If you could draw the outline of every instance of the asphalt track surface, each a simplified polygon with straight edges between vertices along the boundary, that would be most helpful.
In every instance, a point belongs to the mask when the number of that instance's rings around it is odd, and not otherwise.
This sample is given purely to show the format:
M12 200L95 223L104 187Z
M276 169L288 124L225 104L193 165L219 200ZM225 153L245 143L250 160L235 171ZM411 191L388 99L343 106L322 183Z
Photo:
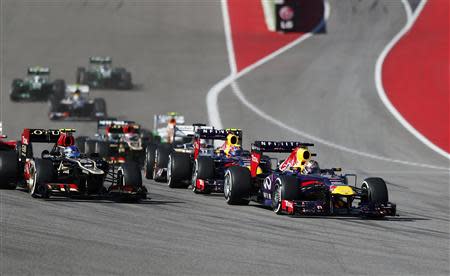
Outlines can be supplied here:
M317 143L318 160L325 166L341 166L362 176L379 175L388 181L391 200L398 204L400 217L383 220L364 220L357 218L291 218L277 215L256 205L228 207L221 196L198 196L187 190L170 190L162 184L146 182L151 199L140 204L120 204L102 200L69 200L56 198L45 201L31 199L27 193L18 191L0 191L0 274L157 274L187 274L196 275L229 274L247 275L251 274L338 275L342 274L401 275L449 275L449 172L379 161L342 152ZM55 75L73 80L75 67L86 63L88 55L107 54L132 71L140 88L130 92L101 91L92 94L106 97L111 115L121 115L151 124L152 114L172 110L183 112L192 121L206 120L205 94L212 85L228 74L228 68L220 2L189 2L155 1L145 5L140 2L87 1L72 3L2 1L2 48L1 111L6 133L16 136L24 126L75 126L82 133L93 131L96 125L49 123L46 116L47 104L10 104L7 95L12 78L23 75L26 65L39 64L52 66ZM399 1L372 1L341 0L330 1L331 13L326 34L311 38L240 79L238 84L247 99L269 114L296 128L358 150L398 159L449 168L449 162L423 145L411 135L391 116L377 96L374 81L375 62L383 48L405 23L405 11ZM260 137L294 140L302 138L263 120L240 103L230 88L220 95L219 105L224 125L244 128L247 142Z

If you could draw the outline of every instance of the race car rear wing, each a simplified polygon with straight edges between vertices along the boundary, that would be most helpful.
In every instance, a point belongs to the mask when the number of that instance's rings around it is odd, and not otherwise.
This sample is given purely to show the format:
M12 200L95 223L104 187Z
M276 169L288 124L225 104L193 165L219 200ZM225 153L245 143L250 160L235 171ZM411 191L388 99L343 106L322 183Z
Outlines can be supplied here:
M216 129L212 127L207 129L206 128L202 128L198 129L195 133L194 148L194 158L196 159L199 153L200 149L200 140L203 139L212 140L212 143L214 143L214 140L221 140L226 141L229 135L231 134L237 137L233 143L239 143L239 141L242 141L242 130L240 129Z
M195 124L191 125L176 125L174 129L174 138L177 137L194 137L196 132L201 129L213 129L213 127L204 125L205 124Z
M135 121L125 120L107 119L103 120L99 120L97 124L97 129L103 129L113 125L123 126L128 125L134 125L136 124Z
M226 140L228 135L232 134L236 136L241 140L242 140L242 130L240 129L220 129L210 128L208 129L200 129L195 133L195 137L201 139L223 140Z
M92 56L89 58L89 62L95 64L108 64L112 63L112 58L108 56L104 57L96 56Z
M29 74L38 75L49 75L50 73L50 69L47 67L33 66L35 67L30 67L27 69L27 73Z
M316 156L316 154L313 154L308 151L307 147L315 146L311 143L307 143L292 141L255 141L251 146L251 157L250 172L252 177L256 177L257 169L260 163L263 152L282 153L289 153L294 154L293 151L298 148L301 148L303 154L305 154L303 158L309 159L312 156ZM287 161L285 160L283 164Z
M32 142L37 143L57 143L62 134L69 136L77 130L73 129L67 129L69 128L63 129L29 129L27 128L23 130L22 137L22 144L27 145L31 144Z
M83 85L71 84L66 86L66 94L72 94L76 92L77 91L81 92L79 93L88 94L90 90L90 89L88 85Z
M252 151L266 152L281 153L287 153L292 152L295 148L302 147L311 147L315 145L311 143L307 143L292 141L255 141L252 145L251 147Z
M50 143L59 144L65 146L74 145L74 139L72 135L75 131L75 129L67 129L69 128L61 129L31 129L27 128L22 131L21 141L22 145L20 151L21 160L24 162L27 157L33 157L32 148L32 143Z

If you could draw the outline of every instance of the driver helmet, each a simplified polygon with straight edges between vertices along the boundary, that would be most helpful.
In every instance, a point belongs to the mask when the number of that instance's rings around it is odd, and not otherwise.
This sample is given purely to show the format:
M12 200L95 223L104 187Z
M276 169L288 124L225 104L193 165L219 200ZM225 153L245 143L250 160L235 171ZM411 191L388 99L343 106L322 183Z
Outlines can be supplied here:
M242 152L242 150L240 146L238 145L231 145L225 149L225 154L228 156L240 156Z
M64 154L66 157L73 158L78 158L80 156L80 152L77 146L69 146L64 149Z
M303 171L304 174L319 174L320 172L320 168L318 162L314 160L310 160L305 163Z
M81 92L78 88L73 94L73 98L76 100L78 100L80 98Z

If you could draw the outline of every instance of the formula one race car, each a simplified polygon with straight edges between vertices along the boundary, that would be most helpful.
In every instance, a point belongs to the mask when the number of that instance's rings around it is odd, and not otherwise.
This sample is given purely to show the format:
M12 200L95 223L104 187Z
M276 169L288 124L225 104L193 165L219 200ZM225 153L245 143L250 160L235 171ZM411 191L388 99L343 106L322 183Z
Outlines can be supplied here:
M192 185L193 192L198 193L208 194L212 192L223 192L225 170L233 166L237 166L250 167L250 152L242 150L239 144L242 139L242 131L239 129L198 129L195 135L194 148L193 154L179 153L173 153L170 155L167 175L169 186L174 186L184 182ZM258 167L258 173L270 170L270 159L264 156ZM222 146L216 149L212 146L215 140L219 140L224 141ZM192 172L185 172L186 167L192 167ZM210 141L210 144L203 144L202 140Z
M184 153L190 156L194 151L194 146L193 141L196 130L201 129L213 129L203 124L195 124L191 125L175 125L170 131L171 136L167 139L172 143L161 143L157 144L153 143L149 144L146 148L144 167L144 174L147 179L153 179L157 181L163 181L167 180L167 172L170 159L170 154L174 152L177 153ZM183 176L189 174L190 179L191 167L185 167L184 171L189 173L184 173ZM169 186L173 187L174 183L169 181Z
M383 179L375 177L365 179L360 187L356 186L356 174L335 174L342 169L320 169L317 162L309 159L312 155L307 148L314 144L295 142L255 141L252 146L251 168L235 166L228 168L225 173L224 193L227 204L248 204L250 200L272 208L276 214L303 215L358 215L368 217L375 217L394 216L396 212L396 205L389 202L387 186ZM289 157L285 160L275 169L269 172L257 174L257 168L260 164L263 152L290 153ZM349 185L348 180L352 176L355 180L353 186Z
M68 85L66 91L66 96L62 99L50 100L50 107L49 118L52 120L96 120L101 119L107 116L106 101L102 98L89 99L89 87L85 85Z
M80 67L77 70L76 75L76 79L77 83L88 85L92 88L109 89L118 89L127 90L132 89L133 85L132 82L131 73L125 69L120 67L116 68L112 68L112 59L109 57L90 57L89 60L90 63L88 68Z
M27 76L25 80L21 79L13 79L10 95L11 101L47 101L52 97L56 99L61 99L64 97L65 89L65 84L64 80L56 80L52 83L49 78L50 72L50 68L35 66L37 67L29 67L27 71Z
M127 121L111 119L97 121L99 122L97 128L98 132L93 138L85 137L79 137L75 140L78 146L85 154L97 153L106 160L113 163L123 163L127 161L133 161L141 166L144 164L145 151L143 151L151 139L141 132L141 126L133 121Z
M178 125L183 125L185 122L185 117L177 112L169 112L166 114L162 114L154 115L154 119L153 132L154 141L164 143L172 144L176 143L181 144L190 142L192 139L186 136L181 135L177 136L174 135L174 127Z
M118 199L138 200L146 198L147 190L142 184L140 169L137 164L131 162L123 164L117 167L110 165L94 154L89 156L81 154L74 144L75 140L72 134L75 130L71 129L24 129L21 142L22 146L20 154L23 165L23 181L18 181L18 186L29 191L32 197L45 198L55 195L72 197L77 196L106 196ZM53 147L49 150L44 150L39 158L33 158L32 143L54 143ZM110 183L109 187L105 187L105 183Z
M18 176L19 176L18 157L18 146L21 146L14 140L6 141L7 136L2 134L2 122L0 122L0 188L7 189L15 189Z

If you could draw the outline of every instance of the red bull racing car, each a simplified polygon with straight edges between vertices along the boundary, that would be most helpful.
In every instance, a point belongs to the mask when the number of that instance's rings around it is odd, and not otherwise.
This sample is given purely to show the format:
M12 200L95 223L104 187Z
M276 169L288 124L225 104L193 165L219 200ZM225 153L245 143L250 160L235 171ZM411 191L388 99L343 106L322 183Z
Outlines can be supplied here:
M242 150L239 143L242 139L242 131L239 129L198 129L195 135L194 150L192 154L182 153L174 153L170 155L167 173L169 186L175 186L180 183L191 184L193 192L197 193L208 194L212 192L220 193L223 192L225 171L232 166L250 167L250 152ZM265 171L270 165L270 160L264 156L257 168L259 172ZM215 149L212 145L218 140L223 142L222 146ZM188 172L186 168L192 168L192 172ZM202 141L209 141L209 143L202 143Z
M358 188L356 185L356 174L337 174L341 169L320 169L317 162L310 159L312 155L307 148L314 144L295 142L255 141L252 145L251 165L250 169L246 167L234 166L227 169L225 173L224 193L227 204L248 204L251 200L266 206L271 207L276 214L302 215L358 215L368 217L396 216L396 205L389 202L387 185L383 179L376 177L366 178ZM263 152L290 153L289 157L280 164L276 169L258 174L257 169L261 161L261 157ZM349 177L354 179L354 185L349 185Z

